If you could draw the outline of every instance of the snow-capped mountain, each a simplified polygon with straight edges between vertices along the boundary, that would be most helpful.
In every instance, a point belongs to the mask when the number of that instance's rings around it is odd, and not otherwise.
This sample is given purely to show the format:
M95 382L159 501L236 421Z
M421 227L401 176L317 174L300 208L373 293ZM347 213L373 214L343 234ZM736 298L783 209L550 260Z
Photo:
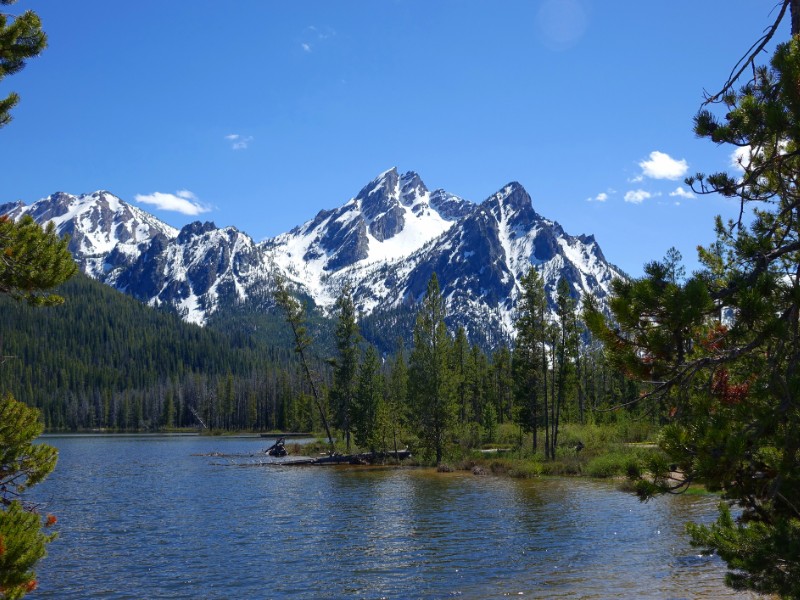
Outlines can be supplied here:
M551 305L555 307L556 289L560 277L566 278L576 299L589 292L602 302L609 292L611 280L623 274L606 261L593 236L574 237L565 233L558 223L543 218L533 209L530 197L521 185L514 181L480 204L476 205L454 225L422 247L399 260L354 270L350 278L356 283L354 296L359 307L366 314L389 312L405 303L416 302L423 296L432 273L436 273L449 307L450 324L464 326L470 338L492 345L513 331L514 313L522 278L533 265L542 274Z
M400 176L395 168L381 174L344 205L334 210L322 211L313 219L287 233L263 242L261 246L273 259L275 263L294 282L305 287L318 303L329 305L334 302L342 282L351 272L392 262L407 256L446 232L461 218L467 215L475 206L471 203L439 189L430 193L416 173L410 172Z
M178 231L150 214L121 200L106 190L78 196L58 192L29 206L20 202L0 205L0 214L5 214L16 220L28 213L39 223L53 221L57 234L71 236L69 247L84 272L94 278L115 286L115 277L135 260L156 240L164 241L177 237Z
M542 274L552 301L559 278L566 277L576 298L589 292L602 300L608 293L611 280L623 274L607 262L593 236L569 236L558 224L539 215L533 208L530 196L518 182L510 183L478 205L442 190L430 191L415 172L400 173L393 167L369 183L354 197L337 208L318 212L316 217L286 233L258 243L233 227L218 228L212 223L193 223L178 231L145 212L104 191L78 197L59 193L27 206L20 203L0 205L0 213L16 218L28 212L39 222L54 221L59 233L70 233L72 250L85 273L155 306L171 308L187 320L203 325L217 310L234 311L267 298L275 271L280 273L324 310L331 308L344 285L349 284L361 314L387 329L412 322L397 315L413 313L413 305L423 296L432 273L436 272L448 305L451 324L463 325L472 339L490 345L510 335L521 278L532 265Z

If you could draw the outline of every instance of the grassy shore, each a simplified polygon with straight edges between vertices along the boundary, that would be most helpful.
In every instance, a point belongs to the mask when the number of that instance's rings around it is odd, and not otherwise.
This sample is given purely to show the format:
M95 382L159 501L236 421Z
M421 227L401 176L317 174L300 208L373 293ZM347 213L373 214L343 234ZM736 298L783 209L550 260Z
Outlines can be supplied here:
M658 430L654 425L638 422L627 422L610 425L590 425L566 424L560 430L555 460L545 460L543 448L544 434L539 431L538 448L534 450L531 433L520 437L519 431L512 428L500 429L497 443L479 450L462 450L462 455L448 463L452 470L470 470L476 473L497 474L520 478L526 478L546 475L583 476L606 478L626 476L638 469L649 454L658 451L656 446Z
M644 422L629 421L621 423L599 425L591 425L566 424L560 430L555 460L546 460L543 453L544 433L539 431L538 448L534 451L532 434L522 434L517 426L509 424L498 426L494 440L483 444L478 448L454 440L443 464L438 466L441 471L471 471L477 474L491 474L522 478L550 475L585 476L601 478L624 477L639 467L649 454L657 451L658 427ZM312 444L286 444L290 454L315 455L328 452L331 446L325 441L320 439ZM417 439L405 439L403 445L411 448L414 458L403 463L416 466L437 466L427 459ZM342 443L336 443L334 451L344 454L349 453ZM350 453L356 453L364 450L351 448Z

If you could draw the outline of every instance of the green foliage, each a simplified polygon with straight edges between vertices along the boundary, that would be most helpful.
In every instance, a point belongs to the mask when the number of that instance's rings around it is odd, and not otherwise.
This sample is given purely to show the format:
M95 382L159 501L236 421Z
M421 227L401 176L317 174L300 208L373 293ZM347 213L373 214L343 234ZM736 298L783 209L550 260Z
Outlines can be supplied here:
M728 564L730 570L726 577L726 582L735 589L750 590L766 594L778 592L785 598L800 598L800 575L795 562L787 561L787 556L800 556L800 523L797 519L781 520L774 524L759 521L749 522L735 522L726 503L721 503L719 519L711 526L686 525L695 546L702 548L708 553L715 552Z
M170 397L174 404L174 427L194 427L197 422L188 407L197 409L211 428L225 428L221 404L228 374L233 374L233 416L226 424L231 429L250 428L245 405L252 394L256 397L256 428L261 430L291 428L294 401L307 386L290 347L267 345L259 340L184 323L176 315L151 309L132 298L79 274L56 290L68 300L62 305L38 309L0 297L0 329L3 333L2 354L8 357L0 369L0 389L11 391L19 401L39 408L49 429L107 428L114 430L156 429L160 425L169 426L164 407Z
M15 400L9 393L0 399L0 504L7 505L10 500L18 498L25 489L41 481L54 469L58 454L55 449L44 444L34 445L33 440L41 434L43 427L39 420L39 412Z
M317 408L320 419L325 429L331 449L334 444L327 417L326 408L323 404L321 392L318 385L317 376L311 367L311 361L308 355L308 350L312 342L306 326L305 306L290 294L286 283L282 278L276 276L275 283L274 298L277 304L284 312L286 319L292 330L295 342L295 351L299 357L302 368L312 392L312 397Z
M540 462L532 460L525 460L525 461L510 459L494 459L490 461L488 466L491 473L501 475L507 475L513 478L523 479L534 478L543 474L543 468Z
M37 587L36 575L33 568L38 561L46 556L46 545L55 538L55 534L45 534L42 530L42 519L40 515L24 508L20 501L14 500L4 507L0 514L0 598L7 600L17 600ZM45 524L55 522L50 517Z
M717 118L710 109L703 108L695 119L696 133L716 143L729 143L746 150L740 177L724 173L697 176L686 180L697 193L717 193L739 201L742 213L753 207L751 220L725 223L717 219L717 242L699 252L704 269L683 281L676 275L671 258L648 265L643 278L615 284L612 308L617 324L607 325L591 305L586 318L594 332L604 340L614 363L631 375L650 381L652 386L641 402L654 402L668 424L659 443L666 456L654 456L638 478L637 489L642 497L683 489L694 481L702 481L740 512L735 522L726 507L715 525L689 527L694 542L723 556L732 570L728 580L737 587L796 598L800 589L800 392L800 193L800 38L778 46L770 65L756 68L754 77L737 92L729 86L718 98L725 117Z
M555 459L557 450L562 412L570 409L576 399L577 381L577 362L579 358L579 326L576 314L577 303L571 294L570 287L566 279L562 277L558 283L556 309L557 323L552 327L553 383L552 388L555 393L551 405L550 428L550 458Z
M627 475L634 473L639 474L641 471L640 463L641 459L637 452L630 450L622 450L614 452L608 452L590 459L585 468L585 473L591 477L604 478Z
M0 12L0 81L6 76L19 72L25 65L27 59L34 57L41 53L46 46L46 35L41 29L41 22L38 15L29 10L16 17ZM8 124L11 120L10 110L19 102L19 96L15 93L11 93L4 99L0 100L0 128ZM1 0L0 6L14 4L17 0Z
M533 433L532 444L534 452L538 445L537 432L540 426L540 418L546 410L547 402L547 382L548 364L547 359L548 305L542 278L532 267L522 279L522 292L518 300L518 316L515 325L517 335L515 344L513 365L515 398L515 420L525 431ZM546 451L549 453L549 443Z
M452 424L456 415L456 408L454 383L449 364L451 341L444 323L444 306L435 272L429 283L426 295L419 310L414 331L414 348L410 356L409 388L410 398L416 424L424 447L435 455L436 464L441 463Z
M359 367L357 387L354 398L352 415L356 444L363 448L367 448L373 451L386 448L385 433L388 426L387 417L385 413L383 397L384 387L380 370L380 363L377 351L374 346L369 346Z
M8 394L0 398L0 598L14 599L22 597L36 586L34 566L46 553L45 546L55 537L42 532L42 520L35 507L23 505L22 494L27 488L40 482L56 467L57 449L43 444L33 444L42 430L38 411L28 407ZM45 525L51 525L55 519L49 518Z
M408 370L402 338L398 343L397 351L391 364L389 372L384 378L386 385L384 404L388 430L385 434L391 438L391 449L396 452L399 448L398 443L410 420L408 396Z
M77 267L68 249L68 239L59 239L55 233L53 223L48 224L44 230L27 214L19 222L15 222L6 217L0 217L0 293L26 302L32 305L52 305L64 302L60 296L42 292L48 289L59 285L71 277L76 271Z
M333 366L333 381L330 393L331 403L334 415L334 425L344 433L347 451L350 449L350 439L353 422L353 399L355 392L356 380L361 352L359 345L361 340L356 319L356 312L349 286L346 286L337 300L335 309L338 316L335 332L336 347L337 355L331 362Z

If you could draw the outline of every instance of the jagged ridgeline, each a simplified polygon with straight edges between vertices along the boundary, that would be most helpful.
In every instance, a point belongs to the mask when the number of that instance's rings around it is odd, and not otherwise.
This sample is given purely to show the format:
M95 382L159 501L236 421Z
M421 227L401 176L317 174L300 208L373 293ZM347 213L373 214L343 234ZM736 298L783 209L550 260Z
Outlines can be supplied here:
M612 279L622 273L607 261L593 236L571 236L557 223L538 215L526 190L514 181L478 204L440 189L430 191L415 172L399 173L394 167L378 176L338 208L320 211L314 218L288 232L258 243L236 228L196 222L179 231L105 191L80 196L58 193L28 206L19 203L0 206L0 212L16 218L28 212L40 223L53 220L59 233L72 235L70 247L85 274L148 303L174 312L187 322L237 330L270 341L272 326L261 317L270 310L274 275L278 273L324 314L331 309L345 284L351 286L356 307L360 311L365 336L385 352L392 351L399 335L409 341L417 305L433 272L437 273L447 308L447 322L452 331L463 325L470 341L490 350L507 341L513 332L514 312L522 278L532 265L542 274L552 307L559 279L565 278L575 299L592 293L603 306ZM327 339L320 320L320 340Z

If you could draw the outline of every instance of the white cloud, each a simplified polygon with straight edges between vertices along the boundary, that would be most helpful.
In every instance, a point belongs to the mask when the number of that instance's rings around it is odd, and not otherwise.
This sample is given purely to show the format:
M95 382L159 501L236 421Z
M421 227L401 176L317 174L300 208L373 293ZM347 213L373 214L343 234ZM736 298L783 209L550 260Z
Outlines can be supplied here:
M644 176L642 175L638 175L629 179L628 180L629 183L639 183L643 181L644 180Z
M149 194L137 194L134 199L140 203L152 205L159 209L164 210L178 212L187 215L198 215L202 213L210 212L211 209L199 202L195 194L188 190L179 190L175 194L156 192Z
M301 43L301 47L305 52L310 53L312 52L312 48L310 44L308 43Z
M751 148L750 145L736 148L732 153L730 157L730 166L735 169L742 171L749 165L751 158Z
M649 160L642 161L638 164L643 170L642 175L655 179L662 179L677 180L684 176L688 170L688 164L684 159L678 160L674 159L664 152L654 151L649 154Z
M730 155L730 166L735 169L742 172L749 167L754 156L763 156L763 150L760 148L754 152L752 147L748 145L736 148ZM780 155L786 154L787 150L787 143L785 140L778 142L777 151Z
M653 194L645 190L639 189L626 192L624 196L624 201L627 202L637 204L641 204L644 200L652 198Z
M240 150L248 148L250 142L254 140L254 136L245 136L238 134L229 134L223 137L227 140L231 142L231 148L234 150Z
M668 195L672 197L679 197L689 199L695 198L696 197L691 191L687 190L681 186L680 186Z
M593 197L587 198L587 201L592 202L605 202L608 198L609 197L607 193L603 192L602 192Z

